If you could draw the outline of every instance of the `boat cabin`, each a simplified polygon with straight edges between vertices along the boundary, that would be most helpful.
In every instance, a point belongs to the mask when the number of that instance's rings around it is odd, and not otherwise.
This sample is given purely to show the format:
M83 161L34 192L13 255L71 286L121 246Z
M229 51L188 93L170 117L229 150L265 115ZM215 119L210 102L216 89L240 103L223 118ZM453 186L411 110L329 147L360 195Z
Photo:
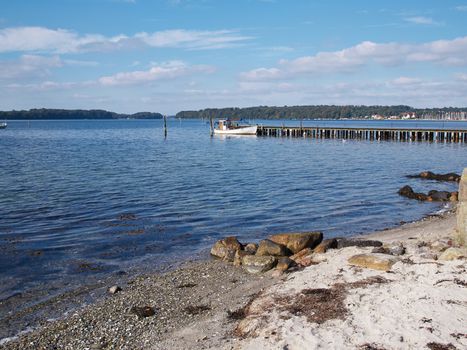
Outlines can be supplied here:
M239 122L235 120L227 119L223 120L219 120L218 123L218 129L221 130L229 130L239 128Z

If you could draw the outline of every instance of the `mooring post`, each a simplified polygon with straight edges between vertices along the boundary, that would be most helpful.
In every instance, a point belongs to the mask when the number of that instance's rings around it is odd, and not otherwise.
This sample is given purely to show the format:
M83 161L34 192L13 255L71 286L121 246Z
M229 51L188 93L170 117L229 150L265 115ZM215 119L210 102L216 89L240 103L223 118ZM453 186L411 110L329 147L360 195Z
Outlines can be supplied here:
M164 137L167 138L167 116L165 115L163 116L164 122Z
M213 120L211 116L210 118L210 136L213 136L214 132Z

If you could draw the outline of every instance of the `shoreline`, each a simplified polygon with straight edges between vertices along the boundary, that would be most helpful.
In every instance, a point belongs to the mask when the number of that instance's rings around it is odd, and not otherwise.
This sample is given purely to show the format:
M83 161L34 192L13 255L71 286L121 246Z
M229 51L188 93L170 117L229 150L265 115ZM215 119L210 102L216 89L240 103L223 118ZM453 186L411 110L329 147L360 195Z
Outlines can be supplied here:
M54 320L41 320L37 329L10 339L6 338L0 341L0 347L7 349L32 348L28 344L34 343L35 348L56 342L65 347L70 346L78 348L85 347L96 349L105 349L112 344L118 348L144 348L151 344L152 348L181 348L196 344L202 347L232 347L231 342L236 339L233 333L238 322L229 318L229 312L233 313L241 309L250 302L253 296L287 282L296 272L274 277L267 273L262 275L250 275L242 269L220 261L211 259L194 261L188 261L166 272L129 277L126 283L120 281L123 291L114 295L105 294L105 288L110 286L101 285L101 297L89 304L79 306ZM408 241L411 236L418 235L417 239L433 239L439 235L439 231L428 234L429 228L435 226L441 229L444 233L455 226L455 216L452 209L444 213L429 215L417 221L388 229L354 236L359 239L368 238L380 240L384 242ZM140 319L130 313L131 307L151 301L156 311L156 316ZM111 341L107 335L126 326L132 330L128 336L115 342L118 337L117 332ZM61 300L60 296L50 304L50 308L73 299L74 294ZM214 337L199 334L202 327L213 330L218 336ZM85 335L90 323L96 326L93 335ZM181 332L182 337L173 336ZM80 293L90 293L89 289ZM160 305L167 307L160 309Z

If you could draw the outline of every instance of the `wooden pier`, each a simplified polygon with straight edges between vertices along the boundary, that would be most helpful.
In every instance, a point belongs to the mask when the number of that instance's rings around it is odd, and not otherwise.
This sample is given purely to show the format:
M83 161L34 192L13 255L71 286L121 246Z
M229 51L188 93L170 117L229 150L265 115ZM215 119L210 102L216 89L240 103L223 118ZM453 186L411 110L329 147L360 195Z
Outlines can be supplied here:
M287 126L268 126L258 125L257 136L285 137L296 137L326 139L347 139L370 140L414 141L445 142L467 143L467 130L428 129L410 129L388 128L337 127L303 127L297 126L293 127Z

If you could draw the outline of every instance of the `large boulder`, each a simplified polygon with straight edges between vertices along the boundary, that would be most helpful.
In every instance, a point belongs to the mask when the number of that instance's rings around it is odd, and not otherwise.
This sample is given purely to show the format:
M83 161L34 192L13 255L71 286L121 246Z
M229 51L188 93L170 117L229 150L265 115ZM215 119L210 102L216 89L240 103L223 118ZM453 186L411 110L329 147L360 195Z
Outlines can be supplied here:
M231 236L220 240L215 243L211 249L211 255L230 262L234 261L235 255L238 250L241 250L242 246L235 236Z
M391 255L381 254L359 254L353 256L348 259L348 263L351 265L366 268L385 271L389 271L394 264L399 260Z
M242 264L245 270L250 273L258 273L265 272L271 269L275 266L277 262L277 258L272 256L265 256L249 255L245 255L242 260Z
M285 256L286 254L287 248L283 245L279 244L267 239L260 241L258 248L256 252L256 255L261 256Z
M322 240L323 236L322 232L306 232L302 233L290 233L276 234L269 237L270 240L278 244L284 245L288 248L293 255L305 248L313 248L319 244Z

